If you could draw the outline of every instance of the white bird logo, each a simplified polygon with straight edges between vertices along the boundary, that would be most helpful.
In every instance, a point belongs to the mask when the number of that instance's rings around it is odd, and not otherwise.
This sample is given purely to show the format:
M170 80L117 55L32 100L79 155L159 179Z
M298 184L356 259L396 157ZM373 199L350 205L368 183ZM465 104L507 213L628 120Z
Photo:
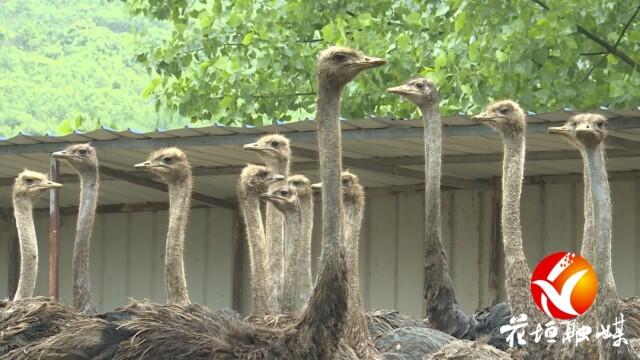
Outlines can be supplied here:
M553 317L548 307L548 299L560 310L567 314L576 316L580 315L573 307L571 303L571 296L575 287L584 274L588 271L588 269L582 270L570 276L563 285L560 294L551 283L573 262L574 253L569 252L562 258L561 258L551 271L547 277L547 280L536 280L531 283L540 287L543 293L541 296L541 301L543 309L549 316Z

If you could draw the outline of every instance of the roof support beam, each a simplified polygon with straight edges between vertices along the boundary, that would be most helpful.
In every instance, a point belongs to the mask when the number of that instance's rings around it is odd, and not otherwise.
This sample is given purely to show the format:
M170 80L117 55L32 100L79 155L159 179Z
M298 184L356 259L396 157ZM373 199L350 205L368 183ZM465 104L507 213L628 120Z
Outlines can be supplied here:
M425 175L423 171L404 168L398 166L386 164L378 162L374 159L360 159L343 157L342 162L345 167L356 168L369 171L387 174L410 179L424 181ZM482 180L472 180L453 177L452 176L442 175L441 180L442 185L451 186L461 188L466 188L489 191L493 190L491 184ZM292 147L293 153L298 156L314 159L318 159L318 152L314 150Z
M165 192L168 192L168 188L166 184L140 176L134 175L127 171L104 166L100 166L100 172L104 175L138 185ZM236 209L236 203L231 200L219 198L196 192L192 192L192 199L201 203L231 209Z
M640 152L640 142L624 138L613 136L606 136L605 141L608 146L632 150L636 152ZM611 151L607 151L608 154ZM636 153L636 155L640 155L640 154Z
M93 140L91 145L97 149L128 149L141 148L150 149L171 146L193 147L223 145L240 145L254 141L265 132L258 132L253 134L211 135L176 137L172 137L169 130L166 138L129 139L131 138L112 140ZM423 127L409 127L391 126L389 128L371 129L342 130L342 140L361 140L407 138L423 138ZM40 143L24 145L8 145L0 146L0 154L48 153L59 150L70 143L62 137L55 143ZM462 125L460 126L443 126L443 136L448 137L497 135L495 131L484 125ZM609 119L607 127L610 130L621 129L640 128L640 122L635 116ZM287 132L284 126L282 133L293 141L317 143L316 131L295 131ZM562 125L565 121L553 121L555 122L529 123L526 131L530 134L546 134L549 127ZM91 141L90 138L84 141Z

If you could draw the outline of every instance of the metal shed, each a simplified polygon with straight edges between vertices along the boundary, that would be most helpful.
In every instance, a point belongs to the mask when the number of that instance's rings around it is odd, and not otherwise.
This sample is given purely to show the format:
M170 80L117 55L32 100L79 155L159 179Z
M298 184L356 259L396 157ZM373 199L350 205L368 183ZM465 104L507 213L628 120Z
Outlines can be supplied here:
M104 311L123 305L128 297L166 301L162 269L168 203L164 185L145 172L133 170L132 164L143 161L152 150L166 146L178 146L187 152L194 170L194 200L187 233L185 256L188 286L192 300L216 308L231 306L246 312L249 306L248 262L234 198L237 177L244 164L259 161L255 154L243 151L241 146L266 133L279 132L291 138L294 156L292 170L318 180L317 149L314 120L257 127L228 127L219 125L142 133L133 130L115 131L104 128L91 132L57 136L32 136L24 134L0 141L0 204L4 214L11 214L11 188L16 174L25 167L46 173L50 165L50 153L75 142L92 142L98 153L102 171L98 213L92 239L91 279L98 309ZM424 162L422 121L371 117L364 119L342 121L344 166L358 174L367 191L367 205L361 241L360 273L365 304L368 308L395 308L416 316L423 316L422 301L423 213ZM443 117L443 234L452 278L462 307L468 312L504 298L502 252L498 226L502 141L489 127L472 124L465 115ZM579 153L563 139L547 134L547 127L560 125L574 112L566 110L541 114L530 114L528 121L526 176L521 208L525 249L531 268L548 253L564 250L579 250L582 231L582 161ZM640 110L613 110L602 108L595 110L609 118L608 165L614 208L613 265L619 292L624 297L640 293L640 221ZM60 297L71 303L71 258L79 191L77 175L67 166L61 163L59 181L66 185L60 192L61 226L59 231ZM36 295L48 294L49 208L46 196L36 204L36 224L41 256ZM15 269L16 263L8 248L14 237L10 223L4 221L0 245L0 263ZM13 283L8 277L16 272L3 270L0 279L0 297L5 297ZM314 260L320 255L319 232L314 238ZM316 206L316 223L321 219Z

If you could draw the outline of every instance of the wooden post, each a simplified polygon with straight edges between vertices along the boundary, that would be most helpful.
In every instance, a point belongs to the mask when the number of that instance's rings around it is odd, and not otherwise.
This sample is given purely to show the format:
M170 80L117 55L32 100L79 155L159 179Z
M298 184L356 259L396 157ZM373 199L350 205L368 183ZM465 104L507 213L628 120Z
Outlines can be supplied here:
M17 285L19 280L20 266L20 257L19 242L15 220L12 209L0 209L0 220L2 224L2 232L0 235L8 244L8 252L9 256L8 261L8 279L7 294L8 299L13 299L14 296L17 289Z
M54 188L50 190L50 214L49 251L49 295L55 299L59 299L59 257L58 234L60 221L59 202L59 189ZM51 156L50 161L50 180L56 182L58 181L59 175L59 161Z
M233 212L233 244L232 249L233 253L232 264L232 309L241 312L242 310L242 290L243 284L242 280L243 276L244 238L244 232L242 226L242 219L237 208Z

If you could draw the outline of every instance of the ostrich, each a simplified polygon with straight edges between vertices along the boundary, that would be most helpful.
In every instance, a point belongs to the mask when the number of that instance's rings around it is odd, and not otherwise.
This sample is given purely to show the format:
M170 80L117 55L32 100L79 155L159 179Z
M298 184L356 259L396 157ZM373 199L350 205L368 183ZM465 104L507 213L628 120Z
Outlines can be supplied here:
M531 272L526 260L523 248L520 221L520 200L524 168L525 142L525 131L526 125L525 114L519 105L509 100L495 102L487 106L484 112L472 117L473 121L484 123L499 132L503 138L504 148L502 191L502 212L501 227L505 256L506 290L511 314L517 315L525 313L533 323L544 324L549 320L535 305L530 294L530 284ZM532 356L543 357L548 353L546 348L543 344L530 341L526 346Z
M302 231L299 261L299 300L302 305L307 302L313 286L313 282L311 270L311 245L313 233L313 221L314 211L313 194L310 182L308 178L302 175L291 175L287 180L287 185L295 190L299 200L302 219ZM297 276L295 274L286 274L287 277Z
M410 79L402 85L387 89L388 92L403 96L418 106L422 114L424 128L425 180L425 239L424 302L426 306L427 321L432 327L461 339L475 340L477 338L487 339L490 344L502 349L507 349L506 336L499 333L499 327L508 323L510 316L507 305L502 303L482 313L468 314L461 309L456 299L454 287L448 272L446 256L442 242L441 227L440 185L442 159L442 141L438 91L434 82L425 78Z
M347 265L345 259L345 247L342 241L342 216L340 182L341 153L340 148L339 115L340 94L343 87L362 71L387 63L384 59L372 58L347 48L331 47L320 53L318 68L318 134L322 180L325 185L323 193L323 248L317 280L306 308L295 323L283 330L256 326L233 317L212 313L194 305L184 306L169 304L152 307L130 307L131 317L107 323L97 322L84 326L76 326L25 351L15 351L10 359L25 359L45 356L49 359L89 357L99 354L104 358L125 359L174 359L178 358L201 359L329 359L335 354L344 332L347 309Z
M16 292L14 296L14 301L31 298L35 289L38 266L38 247L33 216L33 204L46 190L56 188L62 188L61 184L55 182L49 181L47 175L29 170L25 170L16 177L13 189L13 197L14 215L17 227L20 247L20 274Z
M238 184L237 194L241 213L244 220L247 237L249 244L249 254L251 266L251 278L252 308L250 317L262 317L269 313L269 291L265 276L268 272L268 257L267 246L260 208L260 195L269 189L268 183L284 179L283 175L275 175L264 166L254 165L247 165L241 172Z
M19 237L21 261L20 276L16 293L12 301L0 301L0 352L0 356L14 349L26 346L39 339L50 336L59 332L70 322L81 317L76 311L67 307L48 297L32 297L34 292L38 268L38 252L36 235L33 217L33 202L48 189L61 188L61 184L49 180L46 174L25 170L16 177L12 193L13 199L14 214Z
M174 147L158 149L151 153L146 161L133 166L137 169L146 169L159 176L168 186L170 206L165 255L165 263L164 272L168 303L180 305L190 305L184 268L184 235L190 209L192 185L191 167L185 153Z
M467 340L459 340L447 344L438 351L425 356L423 360L499 360L524 359L525 357L520 355L514 356L508 354L489 345L478 342L474 342Z
M73 290L73 297L74 307L82 313L90 316L96 314L96 308L91 289L89 274L90 244L91 235L95 218L95 212L98 200L99 178L97 153L89 143L69 145L65 150L52 153L53 158L66 161L80 176L80 197L72 266Z
M593 228L594 246L592 253L594 257L597 277L599 281L597 294L593 310L589 312L592 319L594 311L599 324L614 324L621 308L611 267L611 200L605 162L604 146L603 142L607 135L606 120L601 114L580 114L572 117L562 129L552 128L551 132L567 134L579 148L585 160L590 191L590 199L593 209ZM608 339L601 339L598 345L600 359L607 359L632 358L633 354L629 346L623 344L617 349L613 346L613 342Z
M282 312L281 302L283 301L284 274L285 260L291 247L286 243L287 249L285 253L285 244L283 230L283 226L284 220L281 213L277 211L272 203L267 203L266 210L266 237L269 250L269 277L270 289L269 300L271 312L276 313ZM268 169L274 173L281 175L287 178L289 173L291 153L289 140L285 137L279 134L269 134L260 138L257 142L244 145L242 149L257 152L259 156L264 162Z
M345 339L350 346L355 349L360 358L381 359L380 354L375 345L369 330L359 287L358 259L359 239L365 204L365 194L364 189L359 183L359 178L349 171L343 171L341 175L341 182L343 194L343 202L344 206L343 223L344 240L346 244L348 269L350 269L348 284L349 291L348 316ZM322 190L322 183L312 185L313 190Z
M281 305L283 314L292 314L295 310L295 292L298 281L298 264L302 231L302 217L299 199L295 191L291 188L286 186L282 187L275 187L272 191L263 193L261 197L272 204L284 215L285 221L285 231L287 235L287 241L293 244L289 257L285 263L285 269L284 273L290 278L284 284L284 301Z

